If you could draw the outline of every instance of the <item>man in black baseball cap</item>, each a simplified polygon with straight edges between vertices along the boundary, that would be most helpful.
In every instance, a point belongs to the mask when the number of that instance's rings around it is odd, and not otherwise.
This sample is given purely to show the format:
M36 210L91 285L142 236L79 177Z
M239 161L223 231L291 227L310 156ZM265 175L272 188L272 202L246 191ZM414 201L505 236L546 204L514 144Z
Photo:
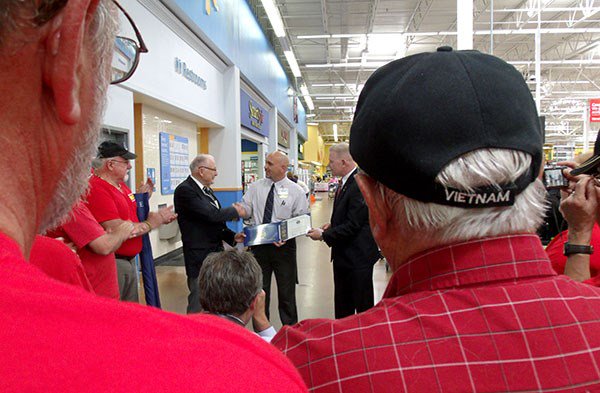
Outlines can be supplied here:
M137 159L137 155L129 151L122 145L115 142L109 141L103 141L98 147L97 158L106 158L121 157L127 160Z
M308 321L291 328L284 327L273 341L296 364L310 388L363 391L500 391L566 389L574 385L591 386L600 380L599 368L589 366L600 361L600 315L593 310L600 306L600 290L556 276L535 232L543 217L545 190L538 177L542 162L542 136L535 104L521 73L502 59L475 51L456 51L444 46L435 52L414 55L384 65L370 77L360 95L350 135L350 152L363 172L355 176L367 203L372 234L394 272L381 302L370 310L336 322Z

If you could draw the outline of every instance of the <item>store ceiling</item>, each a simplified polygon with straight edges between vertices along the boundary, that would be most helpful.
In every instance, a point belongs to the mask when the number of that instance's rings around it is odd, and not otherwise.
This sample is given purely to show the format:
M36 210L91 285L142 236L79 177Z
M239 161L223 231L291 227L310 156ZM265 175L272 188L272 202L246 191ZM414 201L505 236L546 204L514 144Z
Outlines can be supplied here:
M338 124L338 139L346 139L355 104L362 86L376 68L396 58L426 51L433 51L442 44L456 47L456 0L412 0L404 1L376 0L274 0L283 20L286 38L276 38L260 0L248 0L269 36L291 78L292 74L282 49L292 49L297 59L301 74L296 87L300 92L300 86L305 83L315 108L309 114L308 122L317 122L325 141L333 141L333 124ZM540 0L541 16L541 114L546 115L547 143L560 143L581 139L583 132L583 114L589 98L600 98L600 0ZM535 96L535 30L538 24L538 0L475 0L474 5L474 49L493 54L511 62L524 74ZM490 32L493 17L493 49ZM597 126L589 136L594 140Z

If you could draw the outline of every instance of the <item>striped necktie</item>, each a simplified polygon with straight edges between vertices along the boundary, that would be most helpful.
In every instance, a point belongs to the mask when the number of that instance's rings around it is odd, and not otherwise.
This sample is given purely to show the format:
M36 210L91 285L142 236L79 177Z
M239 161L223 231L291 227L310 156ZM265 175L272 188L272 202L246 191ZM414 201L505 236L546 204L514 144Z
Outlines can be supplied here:
M270 223L272 218L274 199L275 183L273 183L272 187L271 187L268 195L266 201L264 210L263 219L262 223L265 224Z

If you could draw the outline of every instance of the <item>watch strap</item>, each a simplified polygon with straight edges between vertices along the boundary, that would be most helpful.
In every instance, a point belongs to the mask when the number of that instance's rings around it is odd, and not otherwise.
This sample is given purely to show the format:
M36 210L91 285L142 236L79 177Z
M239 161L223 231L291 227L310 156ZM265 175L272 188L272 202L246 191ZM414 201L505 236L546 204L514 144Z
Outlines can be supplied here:
M566 257L567 256L575 254L590 254L594 253L593 246L589 245L583 245L571 244L567 242L565 243L564 244L563 253Z

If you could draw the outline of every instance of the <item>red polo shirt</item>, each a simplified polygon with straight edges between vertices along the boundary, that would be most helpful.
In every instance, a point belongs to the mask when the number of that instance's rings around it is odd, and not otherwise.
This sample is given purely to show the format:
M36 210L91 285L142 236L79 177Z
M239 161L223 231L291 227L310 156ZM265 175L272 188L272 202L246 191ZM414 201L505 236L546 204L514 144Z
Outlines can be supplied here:
M106 233L102 227L96 220L84 203L78 203L73 210L68 221L58 228L47 234L51 237L63 237L69 242L74 243L78 248L77 252L85 269L85 273L94 290L97 295L117 299L119 299L119 291L115 257L113 253L106 255L101 255L94 252L88 247L89 243L104 235Z
M566 244L568 237L568 230L565 230L553 238L546 248L546 251L554 269L559 274L564 274L564 271L567 257L563 255L564 242ZM590 279L583 281L585 283L597 286L600 286L600 227L595 223L592 231L591 244L595 251L590 257Z
M272 341L296 366L310 389L320 392L368 392L401 391L424 392L434 391L455 392L569 390L573 389L600 390L600 289L573 281L554 272L537 235L515 235L465 242L429 250L410 259L394 273L381 302L368 311L339 320L306 320L292 327L284 326Z
M87 199L88 207L98 222L102 223L110 220L119 219L127 221L138 222L136 202L134 195L128 187L122 181L119 188L96 176L92 175L90 178L90 190ZM124 242L115 254L132 257L140 253L142 246L142 237L134 237Z

